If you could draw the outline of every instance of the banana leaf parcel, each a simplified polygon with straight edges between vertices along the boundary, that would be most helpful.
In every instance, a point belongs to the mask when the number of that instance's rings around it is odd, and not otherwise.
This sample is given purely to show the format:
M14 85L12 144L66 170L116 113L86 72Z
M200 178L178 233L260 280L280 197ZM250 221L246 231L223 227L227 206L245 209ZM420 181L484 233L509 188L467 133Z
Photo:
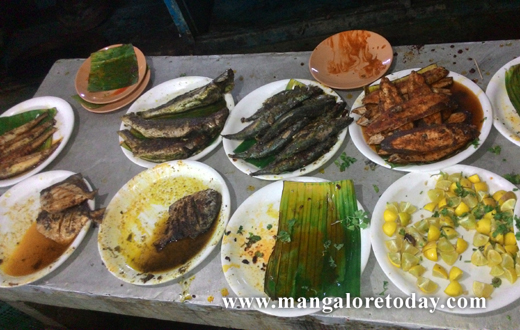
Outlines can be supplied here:
M279 225L276 244L268 262L264 282L264 292L273 299L285 297L304 298L344 297L347 292L352 298L360 295L360 228L347 221L355 216L357 209L357 201L352 180L341 180L343 181L317 183L299 182L284 182L279 215Z
M112 90L130 86L138 82L138 67L137 58L133 47L130 43L121 46L95 52L91 54L91 66L89 74L87 90L90 92L96 92Z

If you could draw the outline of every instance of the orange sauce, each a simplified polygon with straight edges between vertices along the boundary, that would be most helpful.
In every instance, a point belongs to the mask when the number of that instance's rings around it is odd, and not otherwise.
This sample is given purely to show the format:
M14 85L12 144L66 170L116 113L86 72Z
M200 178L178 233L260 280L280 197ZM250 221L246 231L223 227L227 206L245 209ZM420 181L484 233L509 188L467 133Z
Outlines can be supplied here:
M41 234L36 228L36 223L33 223L27 231L12 254L7 261L2 264L2 268L5 273L12 276L22 276L34 273L46 267L55 261L63 254L70 244L65 245L57 243Z
M450 97L458 104L458 109L455 111L468 111L471 115L471 124L475 125L479 130L481 130L484 118L484 113L480 102L478 98L472 91L462 84L458 82L454 82L450 90L452 94ZM365 141L368 141L369 137L365 132L365 127L362 127L362 130ZM376 145L370 145L371 149L377 152Z

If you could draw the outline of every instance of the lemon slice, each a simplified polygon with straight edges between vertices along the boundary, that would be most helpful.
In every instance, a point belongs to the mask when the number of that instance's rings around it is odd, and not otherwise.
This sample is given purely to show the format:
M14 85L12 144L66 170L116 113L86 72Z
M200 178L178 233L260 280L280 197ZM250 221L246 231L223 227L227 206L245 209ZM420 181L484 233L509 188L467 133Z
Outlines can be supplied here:
M455 247L450 243L446 237L442 237L438 239L437 246L440 252L450 252L455 251Z
M399 211L398 205L397 202L390 202L392 203L387 203L385 209L393 211L397 214Z
M455 227L453 220L450 217L446 216L441 216L439 219L439 225L442 227L446 226L451 227Z
M430 226L428 231L427 240L430 241L435 241L439 239L441 233L438 227L434 226Z
M447 206L451 207L456 208L460 205L462 201L461 197L456 196L454 197L449 197L447 200Z
M468 178L464 178L464 177L460 179L460 185L465 188L471 188L473 184Z
M383 214L383 218L385 222L395 222L398 218L398 213L390 209L386 209Z
M458 281L450 281L450 282L444 291L447 295L454 297L460 296L464 291L461 285Z
M412 214L416 212L417 210L417 208L409 202L400 202L399 209L400 212L406 212L410 214Z
M448 279L448 274L445 268L440 265L436 263L433 267L432 270L432 275L435 277L443 278L444 279Z
M463 201L461 201L455 209L455 213L457 216L461 216L464 214L468 213L470 210L470 209L467 204Z
M488 251L486 256L487 258L489 267L490 266L500 265L503 259L500 253L493 249Z
M442 228L442 233L449 239L453 239L460 235L459 234L455 229L451 227L446 226Z
M494 289L492 285L491 284L483 283L478 281L474 281L472 289L475 296L481 298L490 298L491 295Z
M432 189L430 189L427 193L428 196L431 202L437 204L444 196L444 190L436 188Z
M500 207L500 211L503 212L510 211L514 210L516 202L516 199L509 199L503 203Z
M462 277L463 273L463 271L459 268L455 266L454 266L450 269L448 277L451 281L458 280Z
M489 236L483 234L478 232L477 231L474 235L473 240L473 245L476 247L484 246L489 240Z
M462 173L459 172L455 173L449 174L448 179L449 180L452 182L459 182L462 178Z
M439 189L446 192L447 190L448 192L452 183L452 181L444 179L438 179L435 186L436 189Z
M428 294L433 293L437 290L438 286L436 283L427 278L421 276L417 278L417 282L416 283L418 287L419 287L421 291Z
M481 181L478 175L479 174L474 174L470 176L469 175L468 180L472 183L477 183Z
M504 273L504 269L499 265L495 265L493 266L492 267L490 273L491 276L498 277L502 276Z
M495 192L492 196L494 200L498 202L505 193L506 195L506 191L504 190L499 190Z
M500 265L505 269L508 268L513 268L515 264L514 260L512 256L508 254L502 254L502 261Z
M512 255L517 254L515 253L519 251L519 249L517 245L505 245L505 247L504 247L506 251L507 252L511 254Z
M432 261L436 261L438 260L438 256L437 249L433 248L429 248L431 249L423 250L423 254L425 258Z
M462 253L468 248L468 242L464 240L465 239L459 237L456 242L456 246L455 248L457 253L461 254Z
M512 199L516 200L517 198L515 193L511 191L508 191L504 194L497 200L500 206L504 204L507 201L511 199Z
M443 261L447 263L447 264L451 266L452 265L458 260L459 256L459 255L457 252L453 251L447 251L445 252L441 252L440 255Z
M475 230L476 229L479 233L486 235L490 235L489 234L491 230L491 219L487 218L482 218L481 220L477 221Z
M399 219L401 223L401 226L405 227L409 224L411 219L411 215L409 213L405 212L399 212L398 215Z
M471 258L471 263L476 266L483 266L488 264L488 262L486 258L481 251L477 249L472 255Z
M397 224L394 220L393 222L385 222L382 227L383 231L387 236L392 237L396 231L397 229Z
M517 274L514 268L506 268L505 267L503 276L512 284L516 282L517 278Z
M404 252L401 257L401 267L404 271L408 271L414 266L418 265L420 261L420 259L412 254Z
M475 183L473 187L474 187L475 191L480 192L480 191L484 192L488 192L489 189L487 183L485 182L477 182L479 183Z
M513 232L509 232L505 235L504 240L504 245L517 245L516 237L514 233Z
M417 278L423 275L426 270L426 269L424 266L420 265L416 265L412 267L411 267L408 272L412 275L416 277Z
M405 240L402 247L402 252L411 253L409 254L415 255L421 251L416 247L407 241Z
M400 268L401 266L401 253L397 252L389 252L388 255L390 262L393 266Z
M476 220L474 215L470 213L459 219L458 224L462 227L467 230L471 230L476 228Z
M390 252L400 252L402 247L402 240L394 239L390 239L392 240L387 240L385 241L385 245Z

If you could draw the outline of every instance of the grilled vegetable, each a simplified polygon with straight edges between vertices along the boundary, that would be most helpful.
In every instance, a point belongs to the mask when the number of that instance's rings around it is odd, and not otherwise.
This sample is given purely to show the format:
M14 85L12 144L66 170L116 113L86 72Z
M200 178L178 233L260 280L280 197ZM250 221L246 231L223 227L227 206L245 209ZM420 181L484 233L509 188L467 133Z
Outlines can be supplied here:
M505 78L505 84L507 93L510 100L517 113L520 115L520 63L511 67L506 71Z
M354 217L357 210L357 203L353 183L349 179L344 181L317 183L293 182L285 181L281 199L277 241L268 262L264 280L264 292L273 299L285 297L301 298L324 297L344 297L347 292L352 297L360 296L361 254L359 226L347 226L348 221Z
M217 102L222 99L224 94L232 90L234 86L234 73L232 69L229 69L206 85L200 87L178 96L172 99L164 104L154 108L139 112L138 115L144 118L150 118L168 114L188 111L198 107L205 106Z

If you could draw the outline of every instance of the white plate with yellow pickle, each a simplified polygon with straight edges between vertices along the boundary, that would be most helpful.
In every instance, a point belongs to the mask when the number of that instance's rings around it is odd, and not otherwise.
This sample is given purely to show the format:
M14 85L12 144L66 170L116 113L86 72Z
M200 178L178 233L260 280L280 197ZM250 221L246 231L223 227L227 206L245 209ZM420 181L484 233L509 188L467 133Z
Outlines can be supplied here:
M283 181L278 181L262 188L254 193L241 204L230 219L222 242L221 257L224 274L229 285L238 297L268 297L264 290L265 268L276 241L275 237L278 231L279 208L283 189ZM267 308L261 308L255 304L251 307L267 314L285 317L294 317L306 315L320 311L320 308L295 308L281 309L272 307L272 300ZM362 229L361 234L361 272L363 272L370 254L370 229ZM324 182L328 180L312 177L298 177L287 181L315 182ZM261 237L254 245L254 249L243 249L251 235ZM358 209L362 210L361 206L358 201Z
M485 313L499 309L520 298L520 281L516 281L517 274L520 275L520 265L516 264L518 245L515 237L516 227L495 219L498 213L504 219L520 216L520 204L516 203L517 189L513 184L495 173L472 166L456 165L437 172L420 172L410 173L399 179L384 192L375 207L371 222L371 236L374 253L381 267L393 283L406 294L416 293L417 297L440 297L438 309L449 313L468 314ZM467 308L449 308L447 302L450 297L454 298L452 306L456 306L457 299L466 298ZM472 300L481 297L485 299L485 308L470 308Z
M108 206L98 234L98 248L102 259L108 270L116 277L125 282L138 285L154 285L173 280L185 274L201 263L220 242L230 214L230 194L225 182L218 172L207 165L195 161L183 160L163 163L138 174L123 186L115 195ZM193 239L188 237L170 243L162 250L158 252L153 244L166 223L169 206L179 199L208 188L218 191L223 196L219 215L210 228Z

